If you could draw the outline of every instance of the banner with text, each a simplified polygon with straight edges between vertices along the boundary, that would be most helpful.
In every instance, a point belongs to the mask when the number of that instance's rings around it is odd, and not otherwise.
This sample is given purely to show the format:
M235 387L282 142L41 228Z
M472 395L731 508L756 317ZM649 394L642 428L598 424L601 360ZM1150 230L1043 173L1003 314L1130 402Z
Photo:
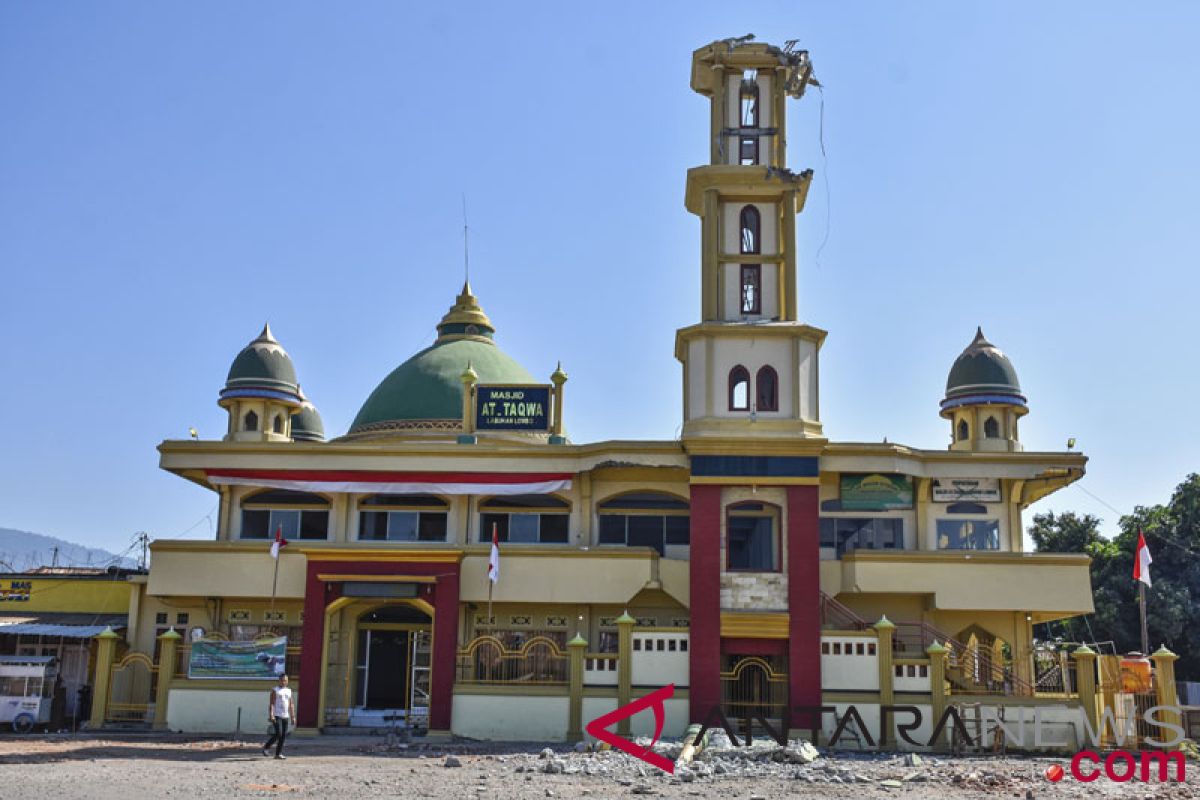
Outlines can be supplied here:
M285 673L287 637L254 641L228 641L199 639L191 643L188 674L189 679L257 679L274 680Z
M549 408L551 387L547 385L477 385L476 390L476 430L502 430L547 431L550 426Z
M880 511L911 508L913 503L913 488L911 477L898 475L870 474L872 475L842 475L840 489L842 510Z

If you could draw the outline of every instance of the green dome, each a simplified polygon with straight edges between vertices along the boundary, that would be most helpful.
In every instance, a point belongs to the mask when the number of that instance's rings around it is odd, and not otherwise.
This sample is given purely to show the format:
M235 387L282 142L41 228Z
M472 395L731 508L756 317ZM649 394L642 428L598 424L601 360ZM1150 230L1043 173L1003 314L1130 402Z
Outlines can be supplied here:
M410 358L388 375L368 397L352 424L348 435L403 429L457 430L461 428L463 396L462 375L469 364L476 373L480 383L535 384L529 372L498 348L492 339L494 329L479 307L468 286L465 286L456 303L438 326L439 337L433 345Z
M294 441L304 441L323 442L325 438L323 422L319 413L310 401L305 399L299 411L291 417L291 433Z
M979 327L973 341L954 362L947 379L946 395L941 404L943 409L962 405L992 403L1007 403L1022 406L1026 404L1015 369L1007 356L987 340Z
M267 324L260 335L246 346L237 356L231 365L221 397L265 397L298 403L300 401L298 384L294 366L288 354L273 336Z

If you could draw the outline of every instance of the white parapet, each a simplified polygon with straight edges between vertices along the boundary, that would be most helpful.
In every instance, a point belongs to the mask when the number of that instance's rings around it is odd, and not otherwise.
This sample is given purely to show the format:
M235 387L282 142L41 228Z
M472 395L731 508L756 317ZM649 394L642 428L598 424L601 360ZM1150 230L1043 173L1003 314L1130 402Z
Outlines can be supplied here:
M689 686L690 665L689 658L689 634L685 631L665 631L644 632L634 631L633 636L631 660L632 682L634 686L656 687L673 684L680 688Z

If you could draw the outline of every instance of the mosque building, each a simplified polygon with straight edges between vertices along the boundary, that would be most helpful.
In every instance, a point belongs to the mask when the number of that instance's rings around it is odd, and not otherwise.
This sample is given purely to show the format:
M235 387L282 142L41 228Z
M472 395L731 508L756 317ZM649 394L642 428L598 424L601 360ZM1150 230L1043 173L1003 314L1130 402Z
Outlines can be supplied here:
M261 716L263 681L196 677L194 652L204 642L245 642L286 635L286 668L297 688L298 726L306 731L377 725L397 715L417 727L483 738L579 738L582 723L669 683L676 688L666 707L668 734L706 717L713 708L780 719L788 708L907 700L934 708L955 692L1001 700L1039 695L1050 668L1036 653L1032 625L1093 611L1087 556L1028 552L1022 510L1085 474L1082 453L1023 449L1018 422L1031 408L1011 360L981 332L947 331L970 342L951 365L939 408L949 432L949 447L830 441L820 416L820 354L827 332L798 318L796 216L802 211L813 174L786 165L786 105L814 83L808 53L741 39L701 46L692 56L691 88L711 102L710 163L688 170L684 206L701 220L701 317L676 333L674 353L681 364L682 433L664 440L573 442L562 424L567 373L519 364L502 350L504 318L491 319L467 284L438 323L436 341L385 375L345 432L325 432L316 395L306 396L291 356L269 326L236 355L217 401L228 413L228 429L220 440L167 440L158 447L163 469L202 486L219 498L219 520L213 541L155 541L149 574L129 618L129 648L157 657L169 643L173 679L155 684L159 720L172 729L223 731ZM493 536L500 551L499 578L488 579ZM269 551L277 534L287 541L276 560ZM116 703L117 684L100 702ZM936 387L912 387L934 399Z

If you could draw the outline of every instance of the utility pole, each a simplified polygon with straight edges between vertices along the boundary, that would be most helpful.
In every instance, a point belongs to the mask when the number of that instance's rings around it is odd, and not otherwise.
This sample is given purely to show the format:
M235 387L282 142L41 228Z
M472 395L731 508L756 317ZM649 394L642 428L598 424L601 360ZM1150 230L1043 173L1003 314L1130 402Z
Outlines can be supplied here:
M145 571L147 564L147 551L149 540L149 535L143 531L137 534L137 539L141 546L141 554L139 564L139 569Z
M58 565L59 546L54 546L52 549L52 562L51 567L55 569Z

